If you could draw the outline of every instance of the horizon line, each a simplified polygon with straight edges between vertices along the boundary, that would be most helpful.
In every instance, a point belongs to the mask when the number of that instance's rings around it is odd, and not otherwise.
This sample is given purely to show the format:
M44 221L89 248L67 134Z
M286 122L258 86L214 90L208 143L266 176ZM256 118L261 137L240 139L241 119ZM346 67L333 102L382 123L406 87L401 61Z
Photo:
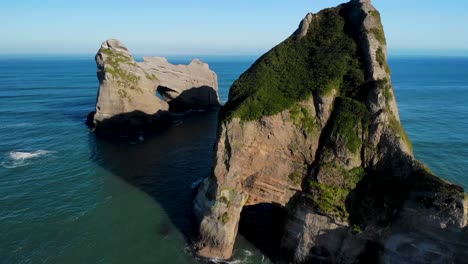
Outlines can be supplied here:
M407 48L402 49L398 48L393 49L389 48L388 51L388 57L397 56L433 56L438 57L442 56L447 57L468 57L468 49L429 49ZM203 56L208 57L222 57L226 56L233 57L254 57L252 56L260 57L267 52L245 52L233 53L229 52L223 53L211 53L213 54L205 53L162 53L158 54L154 52L143 53L141 52L137 52L131 55L139 58L152 56L165 57ZM95 56L97 52L40 52L42 51L34 52L0 52L0 56L4 57L9 56L13 57L16 56Z

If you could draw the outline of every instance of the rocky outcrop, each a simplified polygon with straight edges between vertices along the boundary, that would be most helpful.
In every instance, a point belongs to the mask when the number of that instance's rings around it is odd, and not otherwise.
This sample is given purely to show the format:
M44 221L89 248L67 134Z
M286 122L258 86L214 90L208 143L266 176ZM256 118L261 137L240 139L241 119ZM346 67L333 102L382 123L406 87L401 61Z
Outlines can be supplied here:
M312 13L308 13L305 18L301 21L298 28L294 34L297 36L302 37L304 37L307 33L311 22L313 17L313 15Z
M457 263L466 259L468 236L467 230L468 200L463 188L441 180L414 158L411 143L401 124L386 58L386 43L379 13L367 0L353 0L348 3L307 16L293 35L264 55L232 85L227 104L221 108L212 176L203 181L194 202L195 213L200 222L200 235L196 245L200 256L227 259L231 257L243 206L267 203L283 206L287 211L279 259L295 263Z
M142 131L156 129L170 121L168 113L172 111L185 111L191 109L218 107L219 103L217 79L216 74L210 70L208 65L198 60L194 60L188 65L171 65L166 59L157 57L145 57L143 62L137 62L125 46L117 40L112 39L104 42L96 55L97 75L100 84L97 97L96 110L88 116L87 124L97 132L130 131ZM164 99L164 101L157 96L158 91Z

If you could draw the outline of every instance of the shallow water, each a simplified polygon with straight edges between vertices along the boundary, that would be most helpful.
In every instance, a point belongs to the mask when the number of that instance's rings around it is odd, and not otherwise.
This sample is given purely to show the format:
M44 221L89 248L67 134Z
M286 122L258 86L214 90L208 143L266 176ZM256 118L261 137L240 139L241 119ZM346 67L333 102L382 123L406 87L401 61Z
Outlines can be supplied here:
M32 58L10 57L0 58L0 213L0 259L6 263L191 263L204 262L193 257L187 238L192 228L190 221L194 183L207 176L212 165L212 149L216 134L216 112L193 112L165 131L141 142L115 143L95 138L84 125L84 119L95 103L97 84L93 56L41 57ZM390 61L402 122L414 144L416 156L425 162L438 174L467 188L468 184L468 108L468 59L391 57ZM251 57L201 57L218 73L221 100L226 101L230 84L255 60ZM240 235L232 263L267 263L268 259ZM172 62L187 62L188 58L172 58Z

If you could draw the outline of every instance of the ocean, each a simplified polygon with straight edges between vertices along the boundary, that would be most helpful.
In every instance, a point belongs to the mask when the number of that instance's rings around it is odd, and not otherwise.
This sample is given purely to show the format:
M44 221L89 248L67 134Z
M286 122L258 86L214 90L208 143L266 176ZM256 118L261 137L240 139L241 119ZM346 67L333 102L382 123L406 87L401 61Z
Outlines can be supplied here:
M0 263L207 263L194 257L188 239L193 230L191 219L191 202L197 182L209 175L212 164L212 150L216 135L216 111L192 112L184 116L168 129L141 142L112 142L96 138L84 124L86 116L94 108L98 85L93 56L64 55L44 56L0 56ZM468 189L468 58L391 56L389 60L402 122L413 143L416 157L424 162L437 174ZM200 56L218 75L221 101L226 102L231 83L254 62L255 57ZM234 257L229 263L269 263L268 258L240 234L236 245ZM169 57L172 63L187 63L188 57Z

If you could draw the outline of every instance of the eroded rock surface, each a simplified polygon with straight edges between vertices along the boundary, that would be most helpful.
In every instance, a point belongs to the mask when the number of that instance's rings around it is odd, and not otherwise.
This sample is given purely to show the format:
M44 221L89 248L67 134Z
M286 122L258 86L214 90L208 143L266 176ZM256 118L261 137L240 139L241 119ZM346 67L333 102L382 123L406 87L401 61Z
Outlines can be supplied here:
M170 122L168 113L174 110L183 111L194 109L218 107L219 103L217 77L207 64L195 59L188 65L171 65L165 58L155 57L145 57L144 62L137 62L126 47L119 40L111 39L104 42L96 55L97 73L100 86L98 92L95 112L89 115L87 123L97 132L128 131L142 131L156 129ZM163 96L164 101L157 96L157 91Z
M425 166L414 158L411 143L401 124L386 56L386 43L379 13L368 0L353 0L348 3L313 14L308 14L294 34L262 57L232 85L228 103L221 108L212 176L203 182L194 202L194 210L200 222L200 236L196 246L201 256L227 259L231 257L243 206L267 203L283 206L288 213L278 260L295 263L432 263L457 263L466 260L468 236L467 230L468 200L462 188L440 179Z
M209 69L209 65L197 59L192 60L188 65L174 65L168 62L165 58L159 57L144 57L144 62L140 64L141 67L157 76L159 83L158 92L169 104L172 111L185 111L190 109L216 107L220 106L218 91L218 86L217 75Z

